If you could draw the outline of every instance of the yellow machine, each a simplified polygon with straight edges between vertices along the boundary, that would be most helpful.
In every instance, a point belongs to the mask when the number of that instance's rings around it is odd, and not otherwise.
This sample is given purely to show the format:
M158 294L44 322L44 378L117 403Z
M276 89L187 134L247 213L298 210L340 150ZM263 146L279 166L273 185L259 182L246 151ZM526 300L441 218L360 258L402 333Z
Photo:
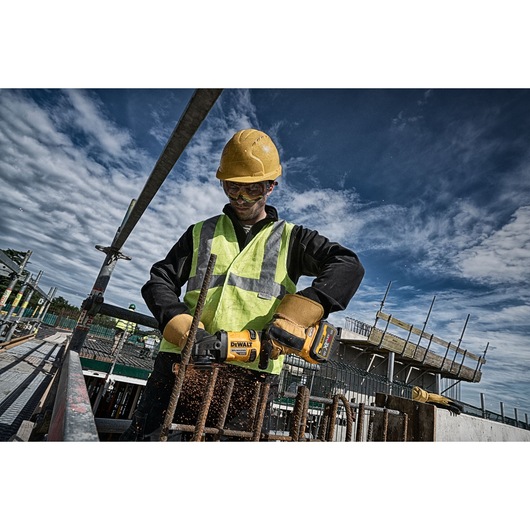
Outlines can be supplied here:
M191 358L196 367L207 367L211 365L229 361L252 362L259 356L259 368L263 370L267 368L269 359L277 357L279 353L274 351L267 331L245 330L237 332L233 332L221 330L215 334L198 341L193 348ZM339 330L328 322L322 320L320 323L307 329L304 344L296 354L309 363L316 364L327 362L338 347L337 335Z

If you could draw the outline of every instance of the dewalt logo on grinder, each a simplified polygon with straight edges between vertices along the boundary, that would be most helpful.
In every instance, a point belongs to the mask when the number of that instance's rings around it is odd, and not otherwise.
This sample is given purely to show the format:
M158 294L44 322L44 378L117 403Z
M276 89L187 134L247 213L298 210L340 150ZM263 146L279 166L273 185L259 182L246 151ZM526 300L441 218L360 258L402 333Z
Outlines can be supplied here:
M252 342L248 341L231 341L231 347L234 348L248 348L252 346Z

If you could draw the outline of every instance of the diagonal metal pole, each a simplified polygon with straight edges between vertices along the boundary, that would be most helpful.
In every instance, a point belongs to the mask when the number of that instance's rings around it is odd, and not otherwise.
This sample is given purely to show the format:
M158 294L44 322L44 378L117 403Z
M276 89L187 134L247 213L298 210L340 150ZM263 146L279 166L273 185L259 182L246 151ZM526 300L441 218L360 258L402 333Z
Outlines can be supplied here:
M107 255L93 286L90 294L83 303L76 327L73 332L68 348L80 352L89 330L93 319L103 302L103 296L118 259L131 259L121 253L122 247L160 187L174 166L184 150L206 117L221 93L223 89L198 89L194 93L149 177L138 199L132 201L121 225L118 229L110 247L95 246Z

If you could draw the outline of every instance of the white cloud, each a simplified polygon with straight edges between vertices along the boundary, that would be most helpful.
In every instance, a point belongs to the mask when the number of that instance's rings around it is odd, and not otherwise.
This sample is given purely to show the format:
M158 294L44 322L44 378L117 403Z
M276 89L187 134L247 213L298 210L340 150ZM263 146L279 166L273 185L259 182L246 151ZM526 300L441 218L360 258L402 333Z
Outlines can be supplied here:
M463 276L472 279L494 283L502 283L511 282L528 284L530 277L530 270L528 266L530 262L530 206L523 206L517 210L509 222L474 246L462 251L458 257L458 266Z
M61 117L60 121L66 120L71 122L79 127L79 129L88 135L92 143L108 154L116 158L121 158L128 154L131 147L131 138L129 133L115 126L108 118L104 117L100 104L95 100L79 90L67 90L66 93L73 110L67 112L66 115Z

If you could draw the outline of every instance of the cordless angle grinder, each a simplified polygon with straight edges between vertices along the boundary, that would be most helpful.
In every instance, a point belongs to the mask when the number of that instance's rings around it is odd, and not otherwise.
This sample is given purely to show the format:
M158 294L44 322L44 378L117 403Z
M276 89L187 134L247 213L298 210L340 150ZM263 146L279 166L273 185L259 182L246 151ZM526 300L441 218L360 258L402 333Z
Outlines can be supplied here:
M220 330L213 335L207 336L199 340L194 344L191 355L191 360L196 368L207 368L214 364L218 364L231 361L236 361L249 363L253 362L259 357L259 369L265 370L273 353L271 330L267 328L263 331L245 330L237 332ZM339 330L326 321L321 321L317 325L307 328L306 335L303 345L299 350L289 346L289 353L294 353L310 363L319 364L327 362L338 347L337 335Z

